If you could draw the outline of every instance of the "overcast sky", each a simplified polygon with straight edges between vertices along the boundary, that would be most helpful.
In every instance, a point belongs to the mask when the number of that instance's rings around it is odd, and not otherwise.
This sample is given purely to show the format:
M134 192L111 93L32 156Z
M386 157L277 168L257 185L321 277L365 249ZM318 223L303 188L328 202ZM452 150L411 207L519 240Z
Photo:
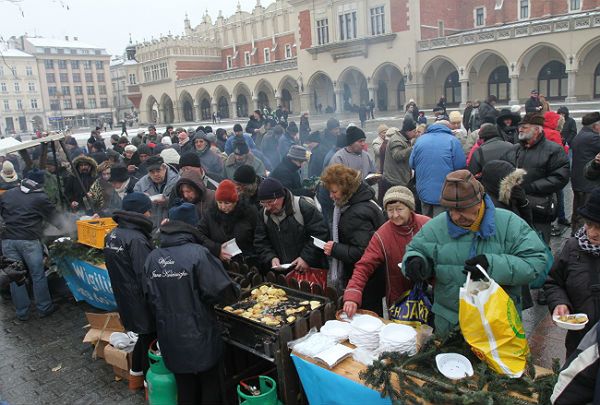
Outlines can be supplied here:
M0 0L0 13L1 19L0 34L4 40L13 35L18 36L24 34L63 39L66 34L70 37L77 36L82 41L106 48L110 54L122 54L127 44L130 32L134 42L159 37L161 33L165 35L170 31L174 35L183 33L186 11L193 27L199 24L206 8L214 22L220 9L226 18L236 12L237 0L201 1L197 0L21 0L14 4L9 0ZM256 4L256 0L240 0L242 10L250 12ZM263 7L269 5L271 0L262 0Z

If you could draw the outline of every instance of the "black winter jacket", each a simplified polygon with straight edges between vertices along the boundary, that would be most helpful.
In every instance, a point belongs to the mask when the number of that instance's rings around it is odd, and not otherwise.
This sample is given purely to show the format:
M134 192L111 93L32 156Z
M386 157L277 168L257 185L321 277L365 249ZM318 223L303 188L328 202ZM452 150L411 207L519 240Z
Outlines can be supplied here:
M321 139L321 143L316 147L312 151L309 163L308 172L309 177L317 176L321 175L326 165L325 159L327 155L336 145L336 136L329 131L325 130Z
M525 106L525 112L528 113L534 113L539 112L542 110L537 108L543 105L542 104L539 98L535 98L531 97L526 101Z
M189 224L178 221L171 221L161 227L160 247L151 252L145 263L144 269L145 289L148 300L155 315L157 333L163 358L168 369L174 373L198 373L210 369L218 362L222 352L222 342L219 328L213 306L219 303L225 304L234 301L239 295L239 286L230 279L219 260L212 256L205 247L201 246L199 232Z
M490 161L499 159L513 148L513 144L502 140L503 138L495 137L485 141L481 146L474 151L468 166L468 170L475 175L481 172L486 163L490 162Z
M565 122L563 128L561 132L561 136L566 144L571 145L573 140L577 134L577 125L574 119L567 115L565 117Z
M152 250L150 239L153 225L150 219L139 213L119 210L114 213L113 218L118 225L105 238L104 257L121 320L126 330L144 334L155 332L154 318L144 295L143 288L144 264L147 257Z
M286 156L281 161L269 176L280 181L282 185L291 191L293 195L302 196L307 196L311 197L315 194L303 187L300 175L300 168L295 164Z
M65 177L64 191L69 204L74 201L79 203L79 208L84 209L83 198L87 193L92 185L97 179L97 164L95 160L88 156L79 156L72 161L76 171L80 164L86 163L91 166L90 172L85 174L79 174L84 187L82 190L80 183L72 172L69 176Z
M56 210L55 205L51 202L43 189L43 185L38 184L30 180L26 179L22 181L20 186L11 189L0 195L0 215L4 221L4 230L2 234L2 239L11 240L40 240L43 234L43 220L53 222Z
M220 211L215 202L209 209L202 218L198 226L202 245L206 247L215 257L219 258L222 244L234 238L244 257L251 257L255 256L254 245L254 236L256 225L258 212L256 206L250 204L245 199L241 199L237 204L233 211L229 215Z
M569 162L566 154L563 148L557 144L547 140L544 135L533 145L529 148L525 148L522 144L515 145L502 159L507 161L519 168L526 169L526 173L522 187L528 195L538 195L543 196L558 192L568 183L569 177Z
M591 287L600 281L600 257L587 253L580 248L577 238L573 237L566 241L556 259L544 287L550 312L552 313L557 305L563 304L568 306L571 313L586 313L589 318L589 322L583 330L577 331L568 331L565 343L567 351L567 357L574 352L582 338L593 325L600 320L600 291L594 293ZM596 273L596 280L591 276Z
M267 215L266 225L264 218L264 208L260 210L258 215L254 243L257 254L266 266L270 268L271 260L275 257L279 258L282 264L289 263L300 257L312 267L323 268L325 258L322 250L314 246L312 236L326 241L329 234L327 227L321 214L313 204L300 197L299 206L305 225L298 223L294 216L292 200L293 196L290 191L286 190L284 206L285 217L280 221L279 225L274 221L272 215Z
M590 161L594 160L595 156L600 152L600 135L594 132L588 127L584 127L574 139L570 143L573 156L572 161L571 181L573 190L581 192L590 192L599 184L584 177L585 167Z
M498 112L495 107L487 102L482 102L479 107L478 110L479 118L481 123L485 122L485 118L488 118L489 122L495 122L498 115Z

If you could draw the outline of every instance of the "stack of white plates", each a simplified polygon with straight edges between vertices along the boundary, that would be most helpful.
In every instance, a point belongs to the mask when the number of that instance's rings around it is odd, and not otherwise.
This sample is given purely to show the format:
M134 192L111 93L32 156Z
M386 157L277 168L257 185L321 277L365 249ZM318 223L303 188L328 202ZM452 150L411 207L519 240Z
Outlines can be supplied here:
M369 350L375 350L379 345L379 332L384 324L380 319L370 316L366 316L364 315L353 320L350 325L351 329L349 336L349 341L356 346L362 348Z
M405 325L392 323L384 326L379 332L380 344L379 351L383 352L387 351L405 353L412 355L416 354L416 340L417 332L412 327Z
M351 330L351 326L350 323L336 320L330 320L325 323L321 328L320 332L324 335L332 338L339 342L343 341L347 339Z

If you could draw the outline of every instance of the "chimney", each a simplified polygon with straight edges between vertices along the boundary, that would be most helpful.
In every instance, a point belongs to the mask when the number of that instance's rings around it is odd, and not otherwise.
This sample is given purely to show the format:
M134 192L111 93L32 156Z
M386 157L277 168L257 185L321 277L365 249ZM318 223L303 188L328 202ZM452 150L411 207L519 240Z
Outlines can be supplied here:
M74 42L75 41L78 41L78 37L73 37Z
M65 41L69 41L69 37L67 36L65 36Z

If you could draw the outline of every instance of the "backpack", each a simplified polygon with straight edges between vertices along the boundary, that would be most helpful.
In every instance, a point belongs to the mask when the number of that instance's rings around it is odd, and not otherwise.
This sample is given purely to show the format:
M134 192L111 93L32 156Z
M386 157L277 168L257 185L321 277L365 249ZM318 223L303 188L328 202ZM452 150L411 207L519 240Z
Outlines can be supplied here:
M318 208L313 199L309 197L303 196L293 196L292 202L293 212L293 216L296 221L302 226L304 226L304 219L300 209L300 198L312 205ZM268 221L268 216L263 209L263 221L266 226Z

